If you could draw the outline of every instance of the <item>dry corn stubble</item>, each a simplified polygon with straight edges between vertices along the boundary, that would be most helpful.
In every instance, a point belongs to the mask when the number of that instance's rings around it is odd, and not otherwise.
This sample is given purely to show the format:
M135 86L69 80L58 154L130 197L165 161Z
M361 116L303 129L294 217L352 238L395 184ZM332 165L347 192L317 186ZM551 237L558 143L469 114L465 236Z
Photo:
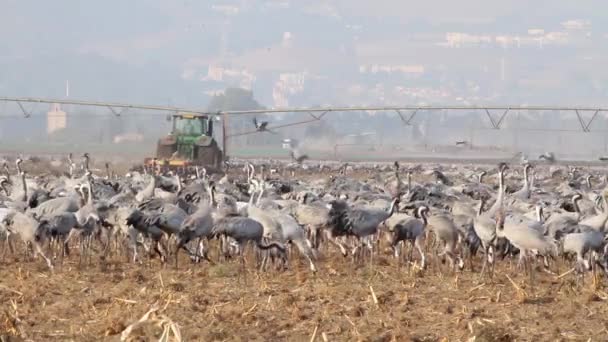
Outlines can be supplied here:
M253 256L249 252L247 282L243 281L238 261L214 264L191 264L185 255L180 256L180 269L161 268L158 258L140 265L126 263L124 257L111 256L103 270L95 264L99 255L93 255L94 264L78 268L78 249L50 276L38 260L24 262L20 247L15 256L0 260L0 303L7 303L0 311L0 334L36 340L98 340L104 336L115 339L151 309L158 308L124 334L126 339L148 336L153 339L222 341L227 340L299 340L303 341L378 340L400 340L439 341L445 338L450 341L517 340L557 340L572 337L583 340L605 340L606 332L603 318L608 316L605 280L587 278L583 284L575 283L575 274L568 273L557 276L537 272L535 282L536 296L532 296L519 285L527 281L527 276L515 273L506 262L496 265L495 280L479 285L478 274L469 272L438 275L432 264L424 273L417 268L398 264L384 248L375 259L375 271L371 275L368 267L356 267L330 246L315 275L308 274L305 263L296 260L290 261L291 269L284 272L271 271L258 277L253 268ZM559 261L559 270L569 270L571 265ZM480 270L479 257L475 262L475 269Z

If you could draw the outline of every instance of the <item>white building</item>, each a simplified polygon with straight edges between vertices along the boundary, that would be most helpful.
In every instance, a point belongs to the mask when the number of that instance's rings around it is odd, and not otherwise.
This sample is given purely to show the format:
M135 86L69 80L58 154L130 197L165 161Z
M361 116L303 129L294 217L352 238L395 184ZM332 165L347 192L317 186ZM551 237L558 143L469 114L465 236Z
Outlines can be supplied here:
M66 128L67 122L67 116L66 112L62 111L59 103L54 103L51 108L51 110L47 112L47 134L51 134L59 130Z

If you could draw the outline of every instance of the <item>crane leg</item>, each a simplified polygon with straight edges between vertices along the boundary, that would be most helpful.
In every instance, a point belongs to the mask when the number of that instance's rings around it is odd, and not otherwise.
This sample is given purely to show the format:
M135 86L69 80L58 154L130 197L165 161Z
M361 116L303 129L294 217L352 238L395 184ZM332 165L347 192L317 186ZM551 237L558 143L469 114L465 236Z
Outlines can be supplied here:
M52 272L53 270L53 265L50 259L46 256L42 250L42 248L39 243L35 242L33 244L35 254L38 254L46 261L47 265Z
M424 251L424 247L421 245L424 244L424 238L422 235L415 240L415 245L418 250L419 253L421 258L421 268L422 270L426 269L426 257Z
M483 278L485 273L488 262L489 256L489 249L487 246L483 246L484 252L482 266L480 273L480 279Z

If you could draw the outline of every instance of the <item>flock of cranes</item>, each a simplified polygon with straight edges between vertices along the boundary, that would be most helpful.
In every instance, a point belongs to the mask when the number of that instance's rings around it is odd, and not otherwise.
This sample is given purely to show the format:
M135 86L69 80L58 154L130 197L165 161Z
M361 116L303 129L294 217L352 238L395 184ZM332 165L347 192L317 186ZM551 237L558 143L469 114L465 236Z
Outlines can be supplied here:
M130 262L142 262L145 256L178 266L180 253L184 253L194 262L227 262L234 258L246 267L245 250L252 245L259 269L291 267L298 255L314 273L321 269L324 257L336 251L358 263L368 259L373 268L374 256L383 255L425 270L430 257L440 269L443 262L456 273L481 262L481 275L493 274L495 264L501 260L517 260L517 266L531 275L540 268L548 272L556 272L558 260L564 258L578 275L597 270L608 271L608 246L605 233L608 223L607 180L600 170L582 170L555 165L539 164L484 166L409 165L317 164L308 162L304 169L300 162L289 165L269 161L255 165L248 162L226 164L226 173L209 175L204 170L188 177L164 171L157 167L117 176L106 162L104 171L90 169L90 156L85 153L81 163L73 162L71 154L61 168L34 175L27 172L29 162L17 158L13 167L5 160L0 178L0 231L3 259L9 254L21 259L40 256L50 270L72 256L72 249L77 246L79 262L90 262L94 255L102 258L123 257ZM14 247L22 243L21 252Z

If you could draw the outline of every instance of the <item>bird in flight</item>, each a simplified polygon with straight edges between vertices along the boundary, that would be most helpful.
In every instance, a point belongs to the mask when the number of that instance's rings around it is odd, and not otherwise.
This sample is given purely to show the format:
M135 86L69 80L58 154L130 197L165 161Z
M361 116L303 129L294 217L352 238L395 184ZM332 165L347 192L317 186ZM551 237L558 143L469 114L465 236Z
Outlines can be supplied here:
M290 153L291 158L299 164L302 164L303 161L310 158L307 156L309 155L297 153L297 151L291 150Z
M277 134L277 133L272 131L267 128L268 124L268 122L266 121L258 122L256 117L254 117L253 120L253 122L255 126L257 131L262 132L268 132L273 134Z

